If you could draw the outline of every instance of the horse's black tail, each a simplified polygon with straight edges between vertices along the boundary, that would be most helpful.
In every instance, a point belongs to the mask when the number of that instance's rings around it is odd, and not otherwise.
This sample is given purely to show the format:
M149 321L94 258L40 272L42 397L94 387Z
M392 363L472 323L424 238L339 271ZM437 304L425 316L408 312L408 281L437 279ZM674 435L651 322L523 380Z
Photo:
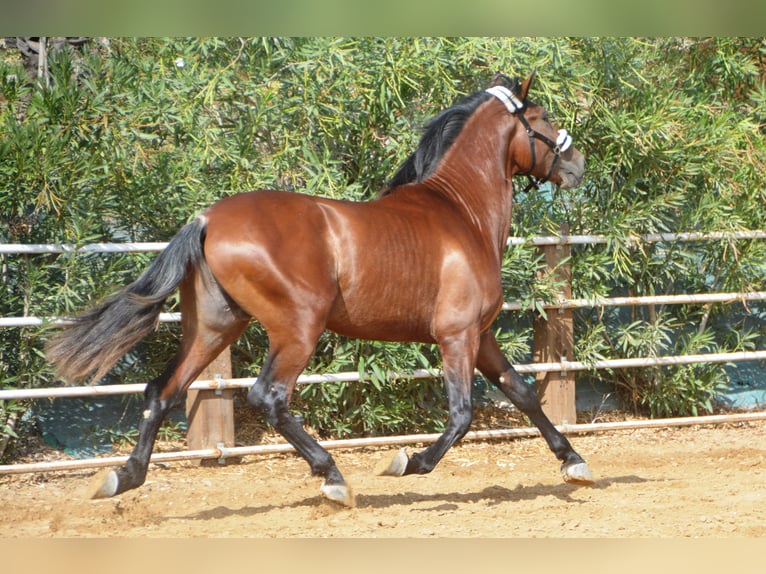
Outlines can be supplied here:
M172 239L169 244L135 282L109 297L94 308L75 318L51 339L46 349L47 357L61 377L71 381L84 378L94 373L93 382L98 380L156 325L165 300L175 291L191 267L204 265L203 245L206 223L201 216L183 227Z

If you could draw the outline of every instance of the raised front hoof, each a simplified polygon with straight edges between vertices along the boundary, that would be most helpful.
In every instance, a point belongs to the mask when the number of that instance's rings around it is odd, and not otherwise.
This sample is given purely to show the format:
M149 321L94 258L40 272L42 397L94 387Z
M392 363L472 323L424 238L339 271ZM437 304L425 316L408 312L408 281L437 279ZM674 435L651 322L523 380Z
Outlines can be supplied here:
M89 486L87 493L88 497L92 499L100 499L113 497L118 493L119 483L119 478L117 472L112 469L105 469L96 474L93 478Z
M347 485L339 484L327 484L325 481L320 488L323 495L328 499L333 502L340 504L349 508L354 508L356 504L355 497L351 489Z
M390 462L386 463L385 461L376 468L376 474L380 476L403 476L409 461L409 459L404 449L399 449Z
M562 465L562 476L565 482L578 485L589 486L594 484L594 480L591 472L588 466L584 461L566 466Z

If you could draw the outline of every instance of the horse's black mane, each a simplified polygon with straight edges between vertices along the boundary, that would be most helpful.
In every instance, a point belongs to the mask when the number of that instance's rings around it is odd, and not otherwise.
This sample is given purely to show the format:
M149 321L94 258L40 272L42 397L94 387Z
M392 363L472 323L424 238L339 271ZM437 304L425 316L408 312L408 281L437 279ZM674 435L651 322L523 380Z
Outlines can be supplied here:
M441 159L461 131L468 119L481 104L492 96L483 89L473 94L464 97L455 104L432 119L425 125L423 134L416 150L403 163L393 177L389 180L388 186L380 195L386 195L390 193L397 187L404 184L423 181L433 173ZM519 84L518 79L512 79L507 76L497 73L493 78L491 85L502 85L519 95Z

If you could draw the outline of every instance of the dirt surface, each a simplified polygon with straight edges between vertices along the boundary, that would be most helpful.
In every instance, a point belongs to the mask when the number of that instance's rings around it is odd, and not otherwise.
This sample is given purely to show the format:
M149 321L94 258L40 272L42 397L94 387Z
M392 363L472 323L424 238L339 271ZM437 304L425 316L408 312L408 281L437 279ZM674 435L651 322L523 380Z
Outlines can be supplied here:
M540 438L485 442L467 442L452 449L431 475L395 478L374 476L374 466L394 453L393 447L332 452L356 494L357 508L345 509L325 501L319 494L320 479L310 476L306 463L292 454L245 457L240 464L209 468L193 462L151 466L146 485L112 499L93 501L83 497L94 471L84 471L0 476L0 537L249 537L272 538L323 537L429 537L763 537L766 529L766 422L747 423L667 429L627 430L569 437L591 466L597 483L592 487L575 487L561 482L557 462Z

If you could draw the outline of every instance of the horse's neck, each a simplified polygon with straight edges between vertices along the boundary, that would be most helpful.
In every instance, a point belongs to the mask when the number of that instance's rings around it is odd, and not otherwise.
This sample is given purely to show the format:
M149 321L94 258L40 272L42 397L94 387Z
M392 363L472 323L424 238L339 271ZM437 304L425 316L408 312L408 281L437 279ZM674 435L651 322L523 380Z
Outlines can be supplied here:
M512 174L507 172L507 156L512 126L507 120L507 116L500 116L499 121L491 121L483 114L492 113L492 108L475 111L482 116L469 122L450 148L433 175L429 179L431 186L437 189L466 213L468 220L502 252L509 230L513 199Z

